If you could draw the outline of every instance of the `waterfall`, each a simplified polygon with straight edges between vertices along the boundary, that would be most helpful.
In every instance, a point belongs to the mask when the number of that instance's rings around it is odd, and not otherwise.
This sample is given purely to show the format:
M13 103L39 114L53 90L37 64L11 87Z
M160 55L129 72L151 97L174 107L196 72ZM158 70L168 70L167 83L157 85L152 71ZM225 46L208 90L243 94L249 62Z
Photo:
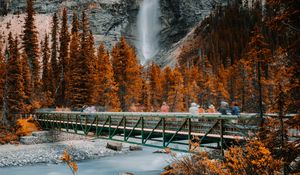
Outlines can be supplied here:
M161 28L160 23L159 16L160 18L160 4L159 0L143 0L143 2L141 5L138 16L138 31L140 43L140 47L145 60L143 61L145 62L150 59L151 59L158 53L159 49L159 33Z

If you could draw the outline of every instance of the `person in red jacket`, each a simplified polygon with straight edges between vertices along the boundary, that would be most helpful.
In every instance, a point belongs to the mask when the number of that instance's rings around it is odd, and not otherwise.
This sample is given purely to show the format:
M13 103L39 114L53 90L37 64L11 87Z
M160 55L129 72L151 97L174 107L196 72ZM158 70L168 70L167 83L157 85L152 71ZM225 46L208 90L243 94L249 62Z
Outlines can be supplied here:
M167 102L163 102L162 106L161 107L161 112L165 113L169 112L169 106L165 103Z

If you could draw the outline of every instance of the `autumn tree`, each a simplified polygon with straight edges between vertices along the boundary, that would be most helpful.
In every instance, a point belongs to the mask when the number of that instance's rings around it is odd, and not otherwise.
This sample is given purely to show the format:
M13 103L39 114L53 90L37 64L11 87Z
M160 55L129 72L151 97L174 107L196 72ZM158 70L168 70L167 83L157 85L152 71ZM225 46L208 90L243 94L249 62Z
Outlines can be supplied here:
M99 46L98 51L96 65L96 75L97 73L96 80L96 96L97 96L96 100L96 104L103 106L109 111L120 111L120 104L117 93L118 93L118 88L117 84L114 79L114 74L111 62L110 61L110 57L109 53L105 50L104 45L102 42Z
M118 95L119 97L122 110L124 111L128 110L128 107L133 103L138 103L140 99L141 91L142 80L141 77L141 68L138 62L134 49L129 46L126 41L124 37L122 37L119 42L115 45L112 51L112 61L115 79L118 84L119 90Z
M251 64L253 69L253 78L254 86L256 90L257 104L257 109L261 118L263 117L263 114L265 110L263 105L264 101L263 100L264 96L263 89L263 77L267 78L268 74L268 63L271 57L271 52L263 36L260 32L259 28L256 28L254 32L250 42L249 41L249 46L250 50L248 52L248 59L251 60Z
M163 90L162 83L162 73L160 68L157 64L153 63L151 63L149 69L149 74L148 72L149 80L150 97L151 103L152 105L155 110L159 110L161 105L162 105L162 94Z
M183 89L184 97L184 101L185 109L187 112L189 108L191 103L194 102L198 103L199 99L198 95L200 94L200 88L197 83L198 68L195 66L191 67L183 66L181 71L183 78L184 91Z
M5 66L5 60L2 50L2 44L0 44L0 106L4 105L3 104L4 87L5 83L5 71L6 67Z
M25 54L26 54L29 61L29 65L32 76L32 82L31 80L34 89L38 88L40 79L40 71L39 54L39 50L38 33L36 29L34 17L35 13L33 6L33 0L27 0L27 6L26 11L27 15L25 19L25 23L23 33L23 46Z
M163 86L164 88L163 99L167 102L170 107L170 111L174 112L178 112L185 111L184 107L183 88L183 80L182 75L180 71L178 66L173 70L168 67L164 69L164 82Z
M80 41L79 56L72 57L72 62L71 65L75 66L72 68L71 75L72 78L70 86L70 102L72 107L83 107L81 106L92 104L92 102L95 97L93 96L95 91L94 80L95 82L94 66L95 62L91 62L91 58L94 53L93 48L92 50L89 41L93 43L93 39L89 31L89 24L88 19L84 11L82 13L82 23L81 21L82 32L80 35Z
M56 104L61 105L65 105L67 101L66 96L66 89L68 85L68 76L69 66L68 68L69 62L69 42L70 38L68 28L67 9L64 9L63 12L61 27L60 35L59 40L60 44L59 55L59 73L58 90L56 100Z
M13 40L11 32L10 31L8 40L9 48L9 54L7 60L6 71L7 69L7 74L5 83L7 84L7 88L5 92L6 96L8 113L8 118L9 122L14 122L14 114L20 114L24 113L25 104L24 101L25 97L24 88L24 80L22 76L22 65L20 57L18 38L17 37Z
M22 76L24 81L24 88L25 98L26 108L24 110L25 113L29 113L32 109L32 103L33 99L31 98L32 96L32 85L31 81L32 81L31 75L32 77L30 70L28 60L26 53L23 52L21 55L22 72Z
M51 92L54 98L57 91L59 79L59 72L57 56L58 46L57 36L58 34L58 18L56 13L55 12L52 18L52 22L51 37L51 58L50 63L51 61L51 66L49 72L50 70L50 76L52 80L53 91Z
M45 99L43 106L49 106L52 102L52 98L53 87L52 80L50 74L50 65L49 61L50 57L50 52L49 47L48 36L46 33L42 49L42 61L43 65L42 80L42 89Z

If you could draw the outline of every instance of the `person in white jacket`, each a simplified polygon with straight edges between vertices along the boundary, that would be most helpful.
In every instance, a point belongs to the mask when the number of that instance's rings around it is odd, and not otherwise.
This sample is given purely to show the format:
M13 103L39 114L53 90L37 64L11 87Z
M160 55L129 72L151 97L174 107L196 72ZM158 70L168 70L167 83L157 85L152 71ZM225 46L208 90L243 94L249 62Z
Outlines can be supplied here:
M196 115L199 114L198 105L197 104L193 102L192 104L191 102L191 107L189 109L189 113L194 114L192 115Z

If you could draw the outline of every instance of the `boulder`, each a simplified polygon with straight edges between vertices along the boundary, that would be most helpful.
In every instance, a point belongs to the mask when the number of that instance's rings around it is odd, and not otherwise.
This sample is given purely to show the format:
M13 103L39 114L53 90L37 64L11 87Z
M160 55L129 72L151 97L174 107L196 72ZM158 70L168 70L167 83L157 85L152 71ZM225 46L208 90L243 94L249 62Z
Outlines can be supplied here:
M33 144L39 143L39 141L38 137L34 136L23 136L21 137L20 138L20 143L28 145Z
M121 151L123 146L122 147L122 143L111 142L107 142L107 144L106 148L111 149L117 151Z
M130 151L140 151L144 149L140 146L136 145L130 145L129 148Z
M122 173L117 174L119 175L134 175L134 174L129 172L126 172Z

